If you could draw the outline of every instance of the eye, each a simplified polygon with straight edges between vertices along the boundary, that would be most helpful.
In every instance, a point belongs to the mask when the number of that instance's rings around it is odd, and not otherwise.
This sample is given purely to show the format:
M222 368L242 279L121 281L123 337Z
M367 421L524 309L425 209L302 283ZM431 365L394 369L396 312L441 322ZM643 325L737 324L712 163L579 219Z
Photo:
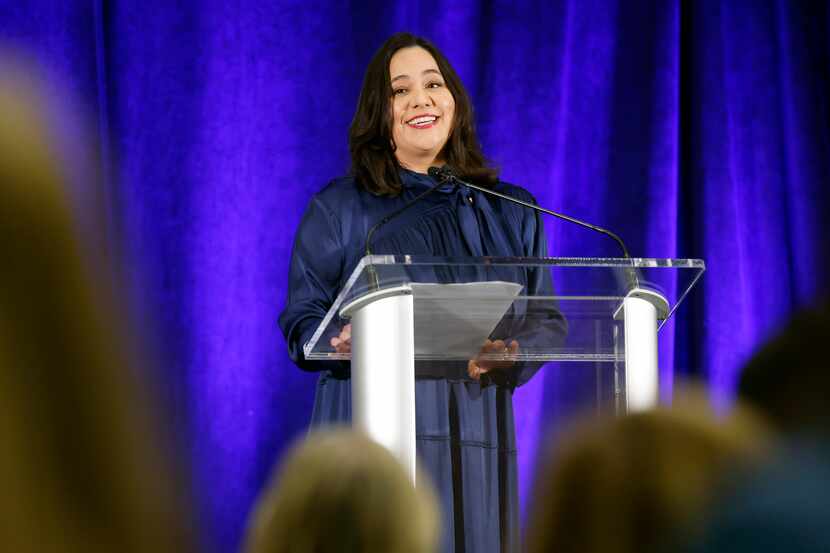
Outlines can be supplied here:
M433 81L433 82L428 83L427 88L440 88L444 86L445 85L441 82L437 81Z
M401 95L406 93L407 89L405 88L395 88L397 89L393 89L393 96L396 96Z

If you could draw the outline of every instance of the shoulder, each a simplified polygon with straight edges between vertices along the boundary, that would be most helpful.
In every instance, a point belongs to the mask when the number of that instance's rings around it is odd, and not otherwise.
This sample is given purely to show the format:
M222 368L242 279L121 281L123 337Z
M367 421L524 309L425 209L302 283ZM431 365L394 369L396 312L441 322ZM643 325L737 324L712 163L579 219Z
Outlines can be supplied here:
M504 181L499 180L493 188L496 191L527 202L536 203L535 197L528 191L524 188Z
M524 238L525 241L540 232L543 227L538 212L528 207L509 202L502 202L502 213L512 228L519 230ZM493 188L496 191L505 194L514 198L534 205L538 205L536 198L525 188L506 182L499 180Z
M346 210L353 210L360 201L361 196L366 194L352 176L345 176L333 179L311 197L308 207L308 211L321 211L336 219L338 215Z
M321 203L325 206L334 208L342 204L343 201L347 201L360 195L361 191L353 176L343 176L329 181L322 189L313 196L312 201Z
M535 203L535 197L526 189L520 186L507 182L499 180L494 188L495 190L509 195L518 199Z

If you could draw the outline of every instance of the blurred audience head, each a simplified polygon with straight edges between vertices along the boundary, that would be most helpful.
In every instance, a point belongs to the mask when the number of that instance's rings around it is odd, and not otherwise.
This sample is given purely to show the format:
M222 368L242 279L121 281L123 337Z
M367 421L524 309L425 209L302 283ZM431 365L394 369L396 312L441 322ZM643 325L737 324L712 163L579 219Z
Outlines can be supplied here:
M387 450L356 431L341 429L312 434L290 451L260 500L250 522L246 553L428 553L436 550L439 530L437 507L429 482L419 473L417 489L412 483L403 467Z
M762 449L763 430L752 415L738 408L729 420L718 420L703 400L686 400L672 409L660 409L609 419L587 419L561 439L541 473L536 491L528 533L528 551L535 553L554 551L558 553L644 553L664 551L687 533L693 533L716 491L722 476L741 460L751 458Z
M762 346L744 368L738 385L738 395L747 404L752 406L779 435L781 445L765 464L737 480L735 488L721 498L702 533L688 546L687 551L698 553L732 552L737 553L758 553L773 552L814 553L830 551L830 496L826 493L830 476L830 403L827 399L830 382L830 362L825 358L824 348L830 341L830 305L824 303L797 314L779 334Z
M824 348L830 343L830 304L825 303L818 307L803 311L795 316L781 333L765 344L746 365L739 380L738 396L761 413L774 428L787 435L799 435L804 434L830 436L830 402L827 398L830 393L830 357Z
M85 256L69 206L61 168L51 144L36 85L22 73L3 72L0 83L0 327L0 513L0 542L6 551L125 552L189 551L182 507L158 433L122 327L123 313L116 315L109 279L97 275Z

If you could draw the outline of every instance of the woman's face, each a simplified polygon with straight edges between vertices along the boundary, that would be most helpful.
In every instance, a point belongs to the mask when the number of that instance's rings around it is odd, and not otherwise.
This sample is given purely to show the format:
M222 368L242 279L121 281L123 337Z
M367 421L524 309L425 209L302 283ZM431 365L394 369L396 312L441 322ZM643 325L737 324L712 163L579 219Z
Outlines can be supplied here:
M393 92L392 103L392 136L397 149L395 153L400 164L410 169L425 172L430 165L443 162L439 155L447 141L453 126L455 102L432 55L426 49L416 46L399 49L390 60L390 75Z

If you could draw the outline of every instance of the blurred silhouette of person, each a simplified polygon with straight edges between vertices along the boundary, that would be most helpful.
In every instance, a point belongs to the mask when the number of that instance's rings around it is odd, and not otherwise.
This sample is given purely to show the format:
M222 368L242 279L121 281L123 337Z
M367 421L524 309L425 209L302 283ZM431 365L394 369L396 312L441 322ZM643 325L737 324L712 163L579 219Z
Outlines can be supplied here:
M814 553L830 551L830 422L830 403L827 398L830 381L830 366L824 350L830 341L830 305L824 304L798 313L780 333L760 348L743 369L738 386L738 396L758 411L778 433L780 448L769 461L743 476L732 491L718 502L703 534L689 549L695 553L705 553L727 551L738 553L760 553L769 552Z
M437 550L439 535L437 503L430 483L419 473L417 489L401 465L386 449L354 430L342 428L312 433L290 451L261 498L251 518L245 552L251 553L430 553Z
M560 442L556 452L544 467L536 491L528 532L528 552L535 553L553 551L560 553L645 553L669 551L674 543L684 541L696 528L722 480L739 461L752 459L763 450L763 428L749 412L737 412L729 421L718 421L704 402L690 401L682 406L627 415L618 418L584 421Z
M830 304L824 303L819 307L801 312L794 317L784 330L768 342L751 358L742 371L738 386L738 396L746 403L753 406L782 434L793 437L818 434L830 437L830 403L827 398L830 390L830 358L825 349L830 342Z
M95 273L80 242L68 203L64 175L47 135L42 102L33 81L4 62L0 80L0 324L0 504L0 546L5 551L120 552L192 551L183 496L178 493L169 457L149 408L149 396L139 375L121 318L115 317L111 281Z

